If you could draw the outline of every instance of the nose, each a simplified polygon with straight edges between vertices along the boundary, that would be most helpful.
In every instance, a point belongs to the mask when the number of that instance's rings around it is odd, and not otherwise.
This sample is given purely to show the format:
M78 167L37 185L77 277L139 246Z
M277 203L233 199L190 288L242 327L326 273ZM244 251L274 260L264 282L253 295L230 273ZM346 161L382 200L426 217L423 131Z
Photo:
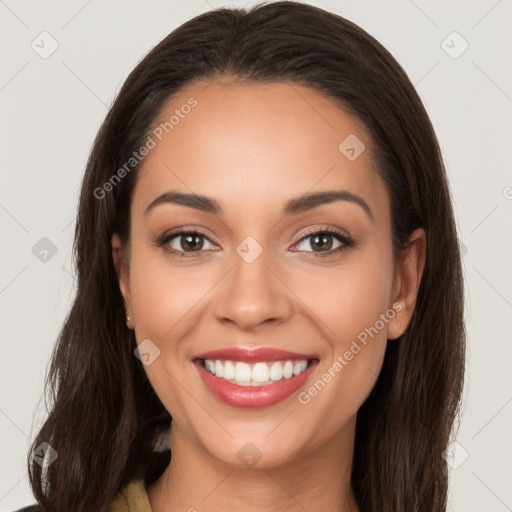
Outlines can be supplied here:
M232 324L245 331L257 331L258 327L266 323L273 323L277 324L288 320L292 312L292 294L279 277L279 271L277 266L269 267L265 251L256 260L249 263L237 254L234 257L234 267L225 279L215 306L215 316L218 321L225 324Z

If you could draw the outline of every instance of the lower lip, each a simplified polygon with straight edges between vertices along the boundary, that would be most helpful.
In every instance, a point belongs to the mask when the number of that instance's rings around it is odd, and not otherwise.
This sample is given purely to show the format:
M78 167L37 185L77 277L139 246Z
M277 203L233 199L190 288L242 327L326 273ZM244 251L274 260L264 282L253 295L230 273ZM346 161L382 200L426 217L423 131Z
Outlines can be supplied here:
M317 359L310 361L307 368L300 374L289 379L281 380L274 383L260 386L240 386L229 382L221 378L216 377L206 370L200 360L196 360L195 363L202 379L206 386L214 396L224 403L231 406L241 408L258 408L271 406L286 399L300 388L307 380L318 363Z

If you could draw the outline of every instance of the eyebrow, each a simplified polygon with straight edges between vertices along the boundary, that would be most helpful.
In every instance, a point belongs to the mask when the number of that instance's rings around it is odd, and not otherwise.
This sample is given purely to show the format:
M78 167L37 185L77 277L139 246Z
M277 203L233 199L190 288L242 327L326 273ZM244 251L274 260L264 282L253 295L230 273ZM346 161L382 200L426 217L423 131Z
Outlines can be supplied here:
M366 213L373 222L374 216L368 204L359 196L344 190L327 190L290 199L286 203L282 213L284 215L291 215L301 213L338 200L350 202L359 205ZM159 205L169 203L176 204L196 209L203 212L221 215L223 214L223 210L220 204L214 199L202 195L183 193L175 191L169 191L160 195L149 204L145 211L145 216L153 209Z

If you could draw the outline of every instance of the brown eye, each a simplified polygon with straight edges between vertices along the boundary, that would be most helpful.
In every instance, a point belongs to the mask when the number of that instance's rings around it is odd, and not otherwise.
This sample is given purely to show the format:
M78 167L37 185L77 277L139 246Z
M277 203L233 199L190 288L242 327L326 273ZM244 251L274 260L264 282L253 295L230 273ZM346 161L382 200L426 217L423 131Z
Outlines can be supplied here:
M176 238L181 239L180 244L181 248L188 252L188 251L201 250L203 246L203 240L201 236L196 234L188 234L186 235L181 235Z
M165 234L157 239L157 245L161 247L171 255L173 256L190 257L200 256L202 251L211 249L216 247L205 234L195 231L178 230L172 233ZM210 247L206 245L210 243Z
M193 232L183 232L168 237L167 241L167 245L170 245L171 248L176 251L191 252L196 252L205 249L205 242L209 243L213 246L209 240L203 235L199 233Z
M317 258L328 257L338 255L347 250L356 246L356 242L346 231L331 227L327 227L322 229L309 230L303 236L295 245L291 250L294 252L304 252L306 257L311 258Z
M317 231L304 236L296 245L299 251L318 253L328 253L332 254L352 245L350 239L339 231L323 230ZM300 248L301 244L304 248Z

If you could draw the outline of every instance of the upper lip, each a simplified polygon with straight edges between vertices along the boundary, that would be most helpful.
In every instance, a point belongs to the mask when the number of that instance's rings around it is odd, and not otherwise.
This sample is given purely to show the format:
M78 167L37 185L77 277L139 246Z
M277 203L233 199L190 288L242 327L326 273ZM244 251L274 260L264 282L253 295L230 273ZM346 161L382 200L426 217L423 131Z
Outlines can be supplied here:
M259 361L263 362L268 361L304 360L315 359L315 356L282 350L264 347L258 348L236 347L231 347L202 353L194 356L194 359L231 360L246 362L254 362Z

